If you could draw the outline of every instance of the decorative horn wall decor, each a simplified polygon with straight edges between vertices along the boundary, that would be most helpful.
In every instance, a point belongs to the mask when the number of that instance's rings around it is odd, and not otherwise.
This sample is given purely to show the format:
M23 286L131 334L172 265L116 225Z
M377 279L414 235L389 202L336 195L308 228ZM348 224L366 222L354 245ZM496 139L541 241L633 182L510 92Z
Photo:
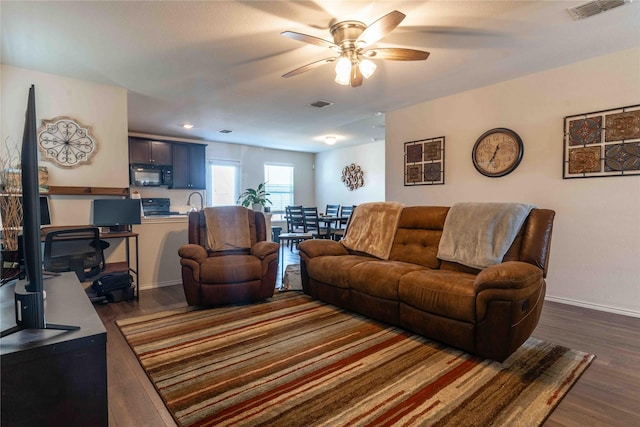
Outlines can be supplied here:
M364 173L361 167L356 165L353 163L349 165L344 167L342 171L342 176L341 180L350 191L357 189L364 186Z

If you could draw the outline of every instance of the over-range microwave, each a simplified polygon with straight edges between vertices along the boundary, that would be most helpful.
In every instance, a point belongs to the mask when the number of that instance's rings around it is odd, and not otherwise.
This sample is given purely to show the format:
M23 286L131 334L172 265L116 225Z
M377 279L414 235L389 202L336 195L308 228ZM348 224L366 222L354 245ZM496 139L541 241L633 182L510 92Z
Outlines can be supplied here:
M130 164L130 186L166 186L171 187L173 184L173 171L172 166L160 166L148 164Z

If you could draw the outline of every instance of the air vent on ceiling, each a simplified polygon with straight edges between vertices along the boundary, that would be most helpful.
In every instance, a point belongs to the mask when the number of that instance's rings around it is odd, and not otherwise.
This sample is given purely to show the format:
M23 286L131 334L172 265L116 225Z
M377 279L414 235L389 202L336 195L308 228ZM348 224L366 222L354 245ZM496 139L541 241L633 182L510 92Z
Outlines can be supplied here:
M625 4L629 2L629 0L595 0L567 9L573 18L577 20L583 19Z
M328 106L333 105L333 102L328 101L324 100L319 100L309 104L310 106L318 108L322 108Z
M232 130L224 129L222 129L217 132L221 133L226 134L232 133Z

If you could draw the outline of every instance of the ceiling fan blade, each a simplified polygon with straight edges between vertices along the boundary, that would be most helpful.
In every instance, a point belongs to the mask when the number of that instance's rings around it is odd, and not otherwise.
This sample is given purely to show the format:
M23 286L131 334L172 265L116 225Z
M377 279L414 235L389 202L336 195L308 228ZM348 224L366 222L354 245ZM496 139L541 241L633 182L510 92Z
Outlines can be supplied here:
M396 10L395 10L380 18L367 27L360 35L356 41L356 46L360 47L370 45L376 42L395 29L402 21L407 16Z
M328 63L335 61L338 57L332 57L328 58L313 62L293 70L281 76L285 78L294 76L305 72L309 70Z
M340 47L332 42L328 41L324 39L304 34L290 31L285 31L280 34L298 41L315 45L322 47L326 47L339 50Z
M375 59L408 61L421 60L425 60L429 57L430 53L425 51L403 48L380 48L376 49L370 49L363 53L366 58Z
M357 87L362 85L364 78L362 73L358 65L354 64L353 66L352 64L351 75L351 80L350 78L351 87Z

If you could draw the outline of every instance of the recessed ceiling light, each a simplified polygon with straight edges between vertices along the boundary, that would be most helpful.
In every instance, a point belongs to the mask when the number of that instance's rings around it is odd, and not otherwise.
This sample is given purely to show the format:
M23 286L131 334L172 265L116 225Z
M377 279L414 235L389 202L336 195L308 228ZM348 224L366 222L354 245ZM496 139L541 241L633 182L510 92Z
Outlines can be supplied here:
M195 126L193 124L189 123L183 123L181 126L185 129L191 129Z
M337 141L337 137L333 135L327 135L329 136L325 136L325 140L324 142L328 145L334 145Z

